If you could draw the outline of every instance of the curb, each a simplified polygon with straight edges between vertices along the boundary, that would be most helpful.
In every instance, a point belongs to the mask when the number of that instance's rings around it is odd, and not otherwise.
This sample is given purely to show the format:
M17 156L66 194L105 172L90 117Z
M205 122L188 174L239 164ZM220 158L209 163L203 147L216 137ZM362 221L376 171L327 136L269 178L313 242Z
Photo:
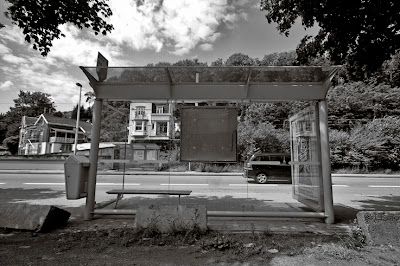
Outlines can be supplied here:
M196 172L192 171L188 172L164 172L142 171L128 171L130 172L125 172L125 175L169 175L182 176L186 175L195 176L210 176L214 175L221 176L242 176L242 173L235 173L225 172L221 173L207 172ZM64 170L0 170L0 174L64 174ZM98 171L97 175L123 175L124 173L122 172Z
M179 172L167 172L145 171L127 171L124 175L168 175L181 176L185 175L196 176L241 176L244 174L240 173L234 172L224 172L220 173L208 172L197 172L193 171ZM39 170L32 169L28 170L0 170L0 174L64 174L64 170ZM400 178L400 175L396 174L397 175L385 174L332 174L332 177L342 177L355 178L359 177L368 178ZM98 171L98 175L123 175L123 172L109 171Z

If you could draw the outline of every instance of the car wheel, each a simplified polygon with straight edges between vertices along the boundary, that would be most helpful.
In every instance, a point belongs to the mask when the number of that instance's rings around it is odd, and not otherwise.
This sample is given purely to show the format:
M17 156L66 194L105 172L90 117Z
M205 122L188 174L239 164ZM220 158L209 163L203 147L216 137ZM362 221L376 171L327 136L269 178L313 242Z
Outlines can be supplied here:
M267 174L263 173L258 173L256 176L255 181L260 184L264 184L268 181L268 177Z

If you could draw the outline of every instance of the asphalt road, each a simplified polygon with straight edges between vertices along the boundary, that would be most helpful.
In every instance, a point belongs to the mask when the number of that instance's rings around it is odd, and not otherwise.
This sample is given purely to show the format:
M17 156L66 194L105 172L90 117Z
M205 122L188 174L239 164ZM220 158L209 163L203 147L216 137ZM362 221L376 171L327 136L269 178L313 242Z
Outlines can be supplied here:
M247 200L254 199L266 202L298 203L292 197L292 185L279 183L260 185L251 181L247 182L244 178L238 175L207 175L201 176L188 173L183 175L124 175L98 175L96 194L96 202L102 202L114 199L115 196L109 195L105 191L122 188L123 177L125 188L158 189L178 189L193 190L191 196L217 200L221 198L231 198ZM0 200L10 202L25 202L33 204L48 204L69 207L77 207L85 204L85 199L73 200L67 200L65 194L65 179L63 173L43 173L43 171L31 171L25 174L21 173L0 171ZM339 204L360 210L400 210L400 178L387 177L355 176L333 176L333 186L334 204ZM126 198L135 197L131 195L125 195Z

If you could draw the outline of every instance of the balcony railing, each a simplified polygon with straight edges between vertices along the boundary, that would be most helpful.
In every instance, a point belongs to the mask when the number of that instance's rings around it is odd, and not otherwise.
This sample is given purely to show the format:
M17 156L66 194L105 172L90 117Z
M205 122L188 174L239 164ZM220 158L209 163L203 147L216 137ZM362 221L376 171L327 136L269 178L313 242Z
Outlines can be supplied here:
M146 115L146 113L142 111L141 112L135 111L135 119L145 119Z
M66 143L70 144L74 143L75 139L73 138L56 137L50 137L49 142L52 143Z

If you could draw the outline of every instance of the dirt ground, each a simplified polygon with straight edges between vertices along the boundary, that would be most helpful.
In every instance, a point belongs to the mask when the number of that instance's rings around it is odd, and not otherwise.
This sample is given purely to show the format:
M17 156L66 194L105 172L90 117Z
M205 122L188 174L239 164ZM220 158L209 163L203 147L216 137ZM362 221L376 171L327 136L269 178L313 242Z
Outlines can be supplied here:
M217 232L211 232L203 233L197 232L162 234L149 231L137 231L129 226L117 228L104 226L100 228L84 228L77 226L71 226L46 233L29 232L0 229L0 265L347 265L400 265L400 248L392 246L363 246L362 237L313 235L295 235L271 234L270 232L241 234L233 234Z

